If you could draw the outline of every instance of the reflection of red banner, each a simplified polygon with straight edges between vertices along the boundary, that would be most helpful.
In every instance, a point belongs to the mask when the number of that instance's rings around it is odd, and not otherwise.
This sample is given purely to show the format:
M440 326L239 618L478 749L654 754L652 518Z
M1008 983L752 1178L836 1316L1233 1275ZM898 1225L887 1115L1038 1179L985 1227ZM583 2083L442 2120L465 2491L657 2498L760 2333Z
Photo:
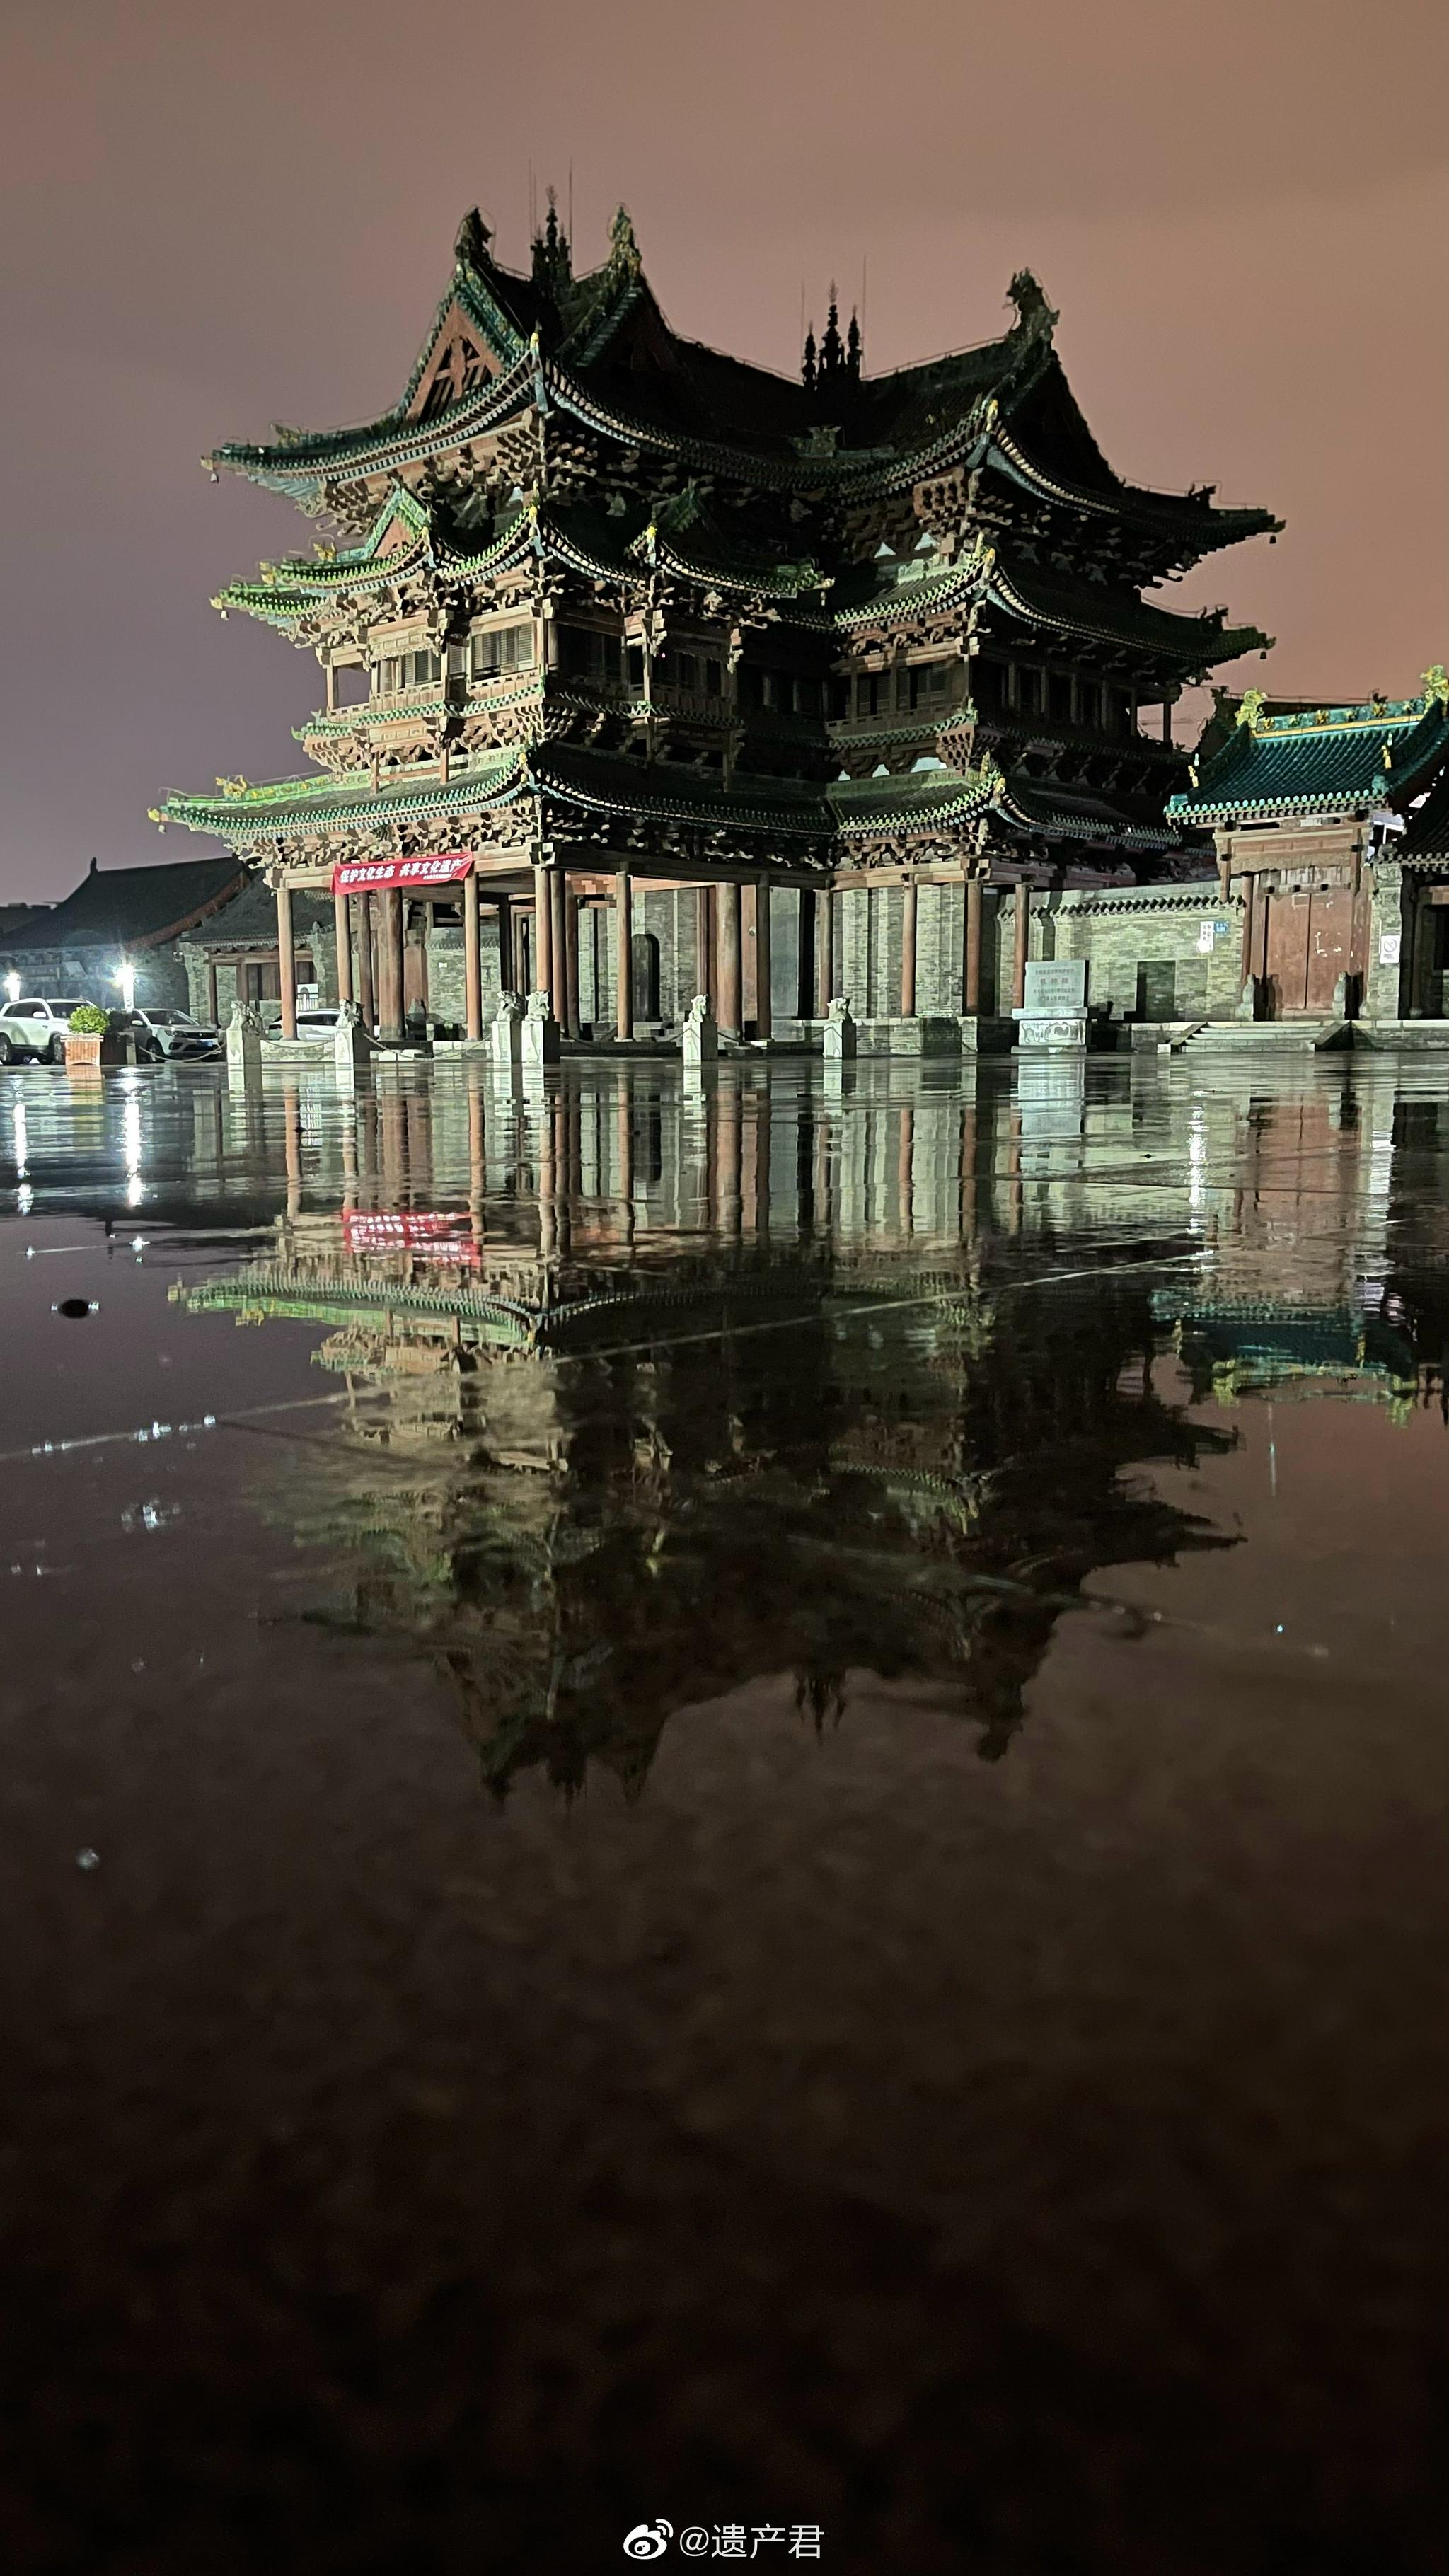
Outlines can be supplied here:
M472 853L462 851L410 858L335 863L331 879L333 893L359 892L391 887L406 888L429 887L458 881L471 874L474 864Z
M480 1253L472 1233L470 1217L465 1213L343 1213L343 1233L350 1251L361 1254L407 1253L415 1260L447 1261L476 1267Z

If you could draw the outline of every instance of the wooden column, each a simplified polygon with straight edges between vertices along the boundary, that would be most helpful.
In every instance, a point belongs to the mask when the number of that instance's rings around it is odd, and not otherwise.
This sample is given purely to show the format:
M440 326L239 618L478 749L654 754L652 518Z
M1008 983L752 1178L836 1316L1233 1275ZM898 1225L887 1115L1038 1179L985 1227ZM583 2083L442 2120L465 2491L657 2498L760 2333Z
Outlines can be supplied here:
M534 926L532 948L532 980L534 990L552 995L552 897L548 870L536 863L533 869L533 892Z
M209 1022L215 1027L218 1019L217 965L214 957L207 959L206 970L206 988L207 1014Z
M900 1011L902 1019L916 1016L918 898L918 889L914 881L908 881L903 885Z
M282 1034L287 1039L296 1039L296 980L291 885L284 875L277 881L276 894Z
M963 1011L968 1014L979 1014L981 1003L982 927L983 894L981 877L974 874L967 877L965 893L965 954L963 984Z
M496 906L500 993L509 993L516 990L513 957L513 931L510 899L506 894L497 897Z
M1407 1016L1417 1019L1425 1016L1425 989L1428 953L1428 936L1432 915L1422 889L1413 893L1408 942L1408 965Z
M1254 973L1257 878L1250 872L1242 878L1244 905L1240 986L1246 985Z
M334 892L334 911L337 957L337 996L339 1005L352 1002L354 998L353 970L349 897L338 887Z
M757 1038L768 1039L772 1034L772 1003L771 986L772 964L769 879L762 876L757 882L755 893L755 964L756 998L755 1030Z
M567 881L564 869L556 866L549 871L550 913L551 1011L561 1030L567 1027L568 968L566 919Z
M565 931L565 988L566 1032L572 1038L578 1038L581 1031L580 978L579 948L580 940L580 900L565 889L564 911Z
M718 889L719 956L718 965L719 1000L718 1019L720 1028L739 1035L742 1027L742 935L740 885L731 880Z
M409 920L411 906L408 895L400 893L398 916L398 972L403 1036L407 1036L408 992L407 963Z
M715 969L715 934L713 889L705 886L698 889L696 895L696 993L712 999L718 987Z
M833 890L823 886L815 894L815 917L816 1015L823 1020L827 1017L834 990L833 926Z
M628 870L620 869L615 876L615 939L616 1035L621 1040L631 1039L633 1034L632 957L632 880Z
M1025 880L1019 880L1015 889L1014 918L1013 1003L1016 1008L1024 1007L1029 943L1029 886Z
M389 886L380 892L378 918L378 979L379 1033L385 1041L400 1043L404 1033L402 958L402 904L398 889Z
M358 999L363 1024L370 1033L376 1025L376 1010L374 986L372 908L370 896L365 893L358 898Z
M465 1037L473 1041L481 1040L483 1034L479 894L476 870L470 869L463 883L465 991Z

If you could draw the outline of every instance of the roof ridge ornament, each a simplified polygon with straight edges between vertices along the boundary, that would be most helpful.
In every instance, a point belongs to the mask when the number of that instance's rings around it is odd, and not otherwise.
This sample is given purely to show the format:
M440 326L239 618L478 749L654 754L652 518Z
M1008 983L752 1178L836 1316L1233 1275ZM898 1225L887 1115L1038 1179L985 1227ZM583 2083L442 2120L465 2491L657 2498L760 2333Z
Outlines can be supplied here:
M1425 713L1435 701L1445 713L1449 715L1449 672L1442 661L1432 665L1421 675Z
M1009 300L1016 306L1017 320L1015 328L1031 338L1049 340L1060 317L1058 311L1050 306L1040 283L1032 271L1024 267L1013 275L1008 291Z
M626 208L621 204L616 211L610 227L610 246L607 264L613 271L636 280L642 270L642 261L631 218Z
M475 206L463 215L455 238L454 255L456 268L481 269L489 264L489 246L492 236L490 229L483 221L480 210Z
M1238 726L1247 726L1251 733L1256 735L1263 720L1263 711L1266 700L1265 692L1258 689L1250 689L1244 692L1238 708L1236 722Z

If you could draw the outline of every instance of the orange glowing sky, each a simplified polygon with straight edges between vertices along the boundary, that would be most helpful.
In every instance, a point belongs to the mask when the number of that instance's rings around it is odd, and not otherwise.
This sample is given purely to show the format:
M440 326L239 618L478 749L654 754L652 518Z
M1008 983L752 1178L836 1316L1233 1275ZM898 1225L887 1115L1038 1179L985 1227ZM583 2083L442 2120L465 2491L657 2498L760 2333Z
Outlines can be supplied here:
M998 333L1012 271L1033 266L1061 314L1057 345L1110 462L1135 479L1274 507L1286 536L1213 561L1171 603L1224 600L1279 638L1272 660L1236 674L1286 694L1409 693L1428 661L1449 658L1449 118L1449 12L1436 0L1224 0L1206 12L1126 0L1039 0L1033 10L919 0L742 0L706 11L687 0L554 0L546 10L459 0L253 0L245 13L155 0L9 0L0 37L0 172L7 451L2 899L61 895L86 867L186 856L202 845L156 836L145 809L170 787L205 787L220 770L267 778L303 765L289 728L317 701L316 670L270 633L215 617L212 592L311 534L278 498L203 477L200 452L282 420L317 428L375 414L397 396L448 272L458 215L480 202L506 262L526 263L529 181L573 184L578 265L598 259L613 206L629 203L650 278L675 327L781 369L797 365L801 293L818 324L832 274L849 304L866 284L866 366L877 370Z

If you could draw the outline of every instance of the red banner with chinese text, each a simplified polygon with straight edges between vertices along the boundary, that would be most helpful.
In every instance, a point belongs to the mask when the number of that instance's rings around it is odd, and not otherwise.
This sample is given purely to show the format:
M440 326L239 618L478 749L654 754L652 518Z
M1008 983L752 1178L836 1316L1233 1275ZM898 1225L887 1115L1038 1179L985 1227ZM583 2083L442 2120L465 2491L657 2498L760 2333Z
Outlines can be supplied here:
M415 1261L451 1262L472 1267L479 1266L480 1254L467 1212L425 1213L365 1213L344 1211L342 1221L344 1238L350 1251L357 1255L406 1253Z
M460 851L419 857L337 862L332 873L332 891L345 894L391 888L423 889L458 881L472 873L474 862L473 853Z

